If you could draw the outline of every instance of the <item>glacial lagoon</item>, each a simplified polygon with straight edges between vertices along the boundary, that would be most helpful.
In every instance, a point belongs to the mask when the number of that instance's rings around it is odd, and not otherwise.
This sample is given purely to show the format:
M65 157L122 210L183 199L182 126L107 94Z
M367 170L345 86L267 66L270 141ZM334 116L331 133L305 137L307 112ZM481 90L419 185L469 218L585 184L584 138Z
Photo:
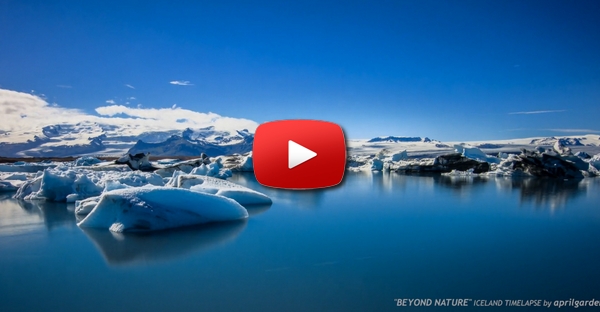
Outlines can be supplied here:
M342 184L329 190L289 191L265 188L259 185L252 174L236 174L230 180L264 193L273 199L273 205L248 207L248 220L192 227L146 234L118 234L103 230L78 228L72 205L53 203L16 201L8 193L0 194L0 311L41 311L46 310L77 311L163 311L167 310L218 311L399 311L395 299L426 299L465 298L485 300L587 300L600 298L600 177L577 181L433 176L408 176L391 173L347 173ZM452 310L478 310L471 306ZM504 307L496 310L520 310Z

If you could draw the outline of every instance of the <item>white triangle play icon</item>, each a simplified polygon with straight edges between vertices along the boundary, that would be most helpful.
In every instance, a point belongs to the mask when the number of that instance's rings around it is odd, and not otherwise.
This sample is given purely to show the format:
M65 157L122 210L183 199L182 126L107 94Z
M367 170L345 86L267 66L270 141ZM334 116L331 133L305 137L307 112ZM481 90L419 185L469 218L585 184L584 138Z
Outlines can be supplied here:
M293 141L289 140L288 143L288 168L291 169L317 156L318 154Z

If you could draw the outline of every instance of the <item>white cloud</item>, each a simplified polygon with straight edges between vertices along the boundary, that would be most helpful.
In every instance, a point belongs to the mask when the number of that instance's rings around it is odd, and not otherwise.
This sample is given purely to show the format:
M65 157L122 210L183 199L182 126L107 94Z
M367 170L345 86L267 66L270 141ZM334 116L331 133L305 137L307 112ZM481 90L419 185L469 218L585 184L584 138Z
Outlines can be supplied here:
M567 110L542 110L538 111L531 111L515 112L507 113L512 115L517 114L538 114L551 113L555 113L564 112Z
M126 99L131 100L136 100L136 98L132 96L133 97L129 97Z
M584 134L595 133L600 133L600 130L586 129L544 129L544 130L556 132L569 133L580 133Z
M171 81L170 84L184 86L193 86L193 84L189 81L177 80L173 80L175 81Z
M41 135L43 126L53 125L83 123L96 123L102 125L113 126L113 132L106 135L136 135L149 131L180 130L187 128L198 128L213 126L218 130L235 131L233 130L247 129L253 132L259 124L249 119L225 117L211 112L203 113L177 107L159 108L142 108L141 104L136 108L128 107L121 105L108 105L99 107L94 110L97 114L90 114L77 109L70 109L51 105L41 98L32 94L8 90L0 89L0 114L3 120L0 124L0 131L10 132L11 136L2 136L2 142L21 142L32 139L34 135Z
M110 99L105 101L107 102L105 103L110 104L116 104L116 102L114 100Z
M135 89L135 87L129 84L125 84L125 86L131 89Z

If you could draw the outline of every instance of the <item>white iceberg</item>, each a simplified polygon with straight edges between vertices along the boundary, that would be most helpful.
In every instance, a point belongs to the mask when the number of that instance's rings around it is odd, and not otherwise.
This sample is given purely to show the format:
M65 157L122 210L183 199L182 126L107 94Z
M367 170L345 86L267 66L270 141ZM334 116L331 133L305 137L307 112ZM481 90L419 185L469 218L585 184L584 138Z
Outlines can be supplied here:
M229 181L207 176L192 175L192 174L187 175L180 171L173 174L173 178L166 185L178 188L190 189L192 191L218 195L230 198L243 205L248 205L271 204L272 200L264 194Z
M130 186L143 186L149 184L157 186L165 185L162 179L158 174L135 171L137 172L95 171L77 168L59 167L54 169L46 169L38 176L32 180L30 180L21 185L14 197L19 199L36 200L43 200L63 202L72 202L94 196L99 196L103 191L107 183L111 183L118 182Z
M479 176L479 174L474 173L474 169L469 169L466 171L453 170L450 172L446 173L442 173L442 176L459 177L468 177Z
M90 213L95 207L98 203L100 198L100 196L93 196L95 197L91 197L81 200L77 200L75 203L75 214L80 215L86 215Z
M244 219L248 217L248 213L244 207L234 200L222 196L192 191L180 188L160 187L143 187L141 188L131 188L116 190L104 193L95 208L77 225L81 227L104 228L114 232L147 231L160 230L206 223Z
M226 179L232 176L232 171L229 169L223 167L220 157L215 160L215 161L209 164L202 164L194 169L189 173L196 175L201 175L210 177L214 177L222 179Z
M244 156L238 168L238 171L247 172L253 172L253 161L252 152L251 152L246 156Z
M74 165L77 166L90 166L101 163L102 161L94 157L88 156L83 156L85 157L81 157L75 160Z
M35 163L17 162L13 164L0 164L0 172L24 172L33 173L49 168L57 167L57 163Z
M496 164L500 163L500 159L495 157L489 156L480 149L476 147L468 145L454 145L455 151L461 154L465 157L483 162L487 162L489 163Z
M384 165L383 161L377 158L374 158L371 163L371 170L374 171L382 171L384 166Z
M408 157L407 150L404 150L404 151L394 154L391 156L391 160L395 162L408 159Z
M594 167L594 169L599 170L600 170L600 153L599 153L590 158L588 161L590 165L590 167Z

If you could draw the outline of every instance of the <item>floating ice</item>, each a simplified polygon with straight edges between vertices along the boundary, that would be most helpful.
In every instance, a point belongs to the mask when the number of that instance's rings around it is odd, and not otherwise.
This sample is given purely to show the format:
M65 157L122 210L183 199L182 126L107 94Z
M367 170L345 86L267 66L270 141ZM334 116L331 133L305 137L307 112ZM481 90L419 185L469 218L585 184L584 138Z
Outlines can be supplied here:
M90 213L97 204L100 198L100 196L96 196L85 199L76 201L75 204L75 213L79 215L86 215Z
M252 152L250 152L246 157L245 155L238 169L239 171L248 172L252 172L253 170L253 163Z
M192 191L180 188L160 187L145 187L116 190L104 193L95 207L78 225L82 227L105 228L113 232L150 231L214 222L243 219L248 217L248 212L237 201L222 196Z
M464 145L454 145L455 150L457 153L461 153L464 156L468 158L480 161L491 163L500 163L500 159L493 157L489 156L483 152L483 151L476 147L467 145L463 146Z
M167 185L179 188L189 189L193 191L218 195L227 197L233 199L243 205L266 204L271 204L272 202L269 197L261 193L229 181L207 176L189 175L183 174L183 172L176 172L171 180Z
M28 163L20 161L13 164L0 164L0 172L23 172L34 173L48 168L52 168L58 165L54 163Z
M102 161L94 157L86 156L82 157L81 157L75 160L74 165L77 166L90 166L101 163Z
M446 173L442 173L443 176L450 176L454 177L458 176L463 177L467 177L478 176L479 174L474 173L474 169L469 169L466 171L453 170L450 172Z
M371 170L374 171L382 171L383 169L383 161L379 159L376 158L372 160L371 165Z
M18 189L19 188L11 183L12 182L6 181L0 181L0 192L9 192L14 191Z
M42 174L34 179L26 182L21 186L15 195L15 198L24 199L56 201L63 202L65 201L72 202L101 194L107 183L119 182L119 183L131 186L141 186L149 184L160 186L164 184L161 177L153 173L137 172L93 171L84 169L76 168L59 167L54 169L45 169Z
M590 168L593 167L595 168L593 169L600 170L600 153L595 155L588 160L590 167Z
M217 158L213 163L207 164L203 164L193 169L190 173L195 175L199 175L218 178L222 179L226 179L232 176L232 173L230 169L223 168L220 158Z
M407 150L405 150L399 153L394 154L391 156L391 160L396 162L397 161L409 159L408 158Z

